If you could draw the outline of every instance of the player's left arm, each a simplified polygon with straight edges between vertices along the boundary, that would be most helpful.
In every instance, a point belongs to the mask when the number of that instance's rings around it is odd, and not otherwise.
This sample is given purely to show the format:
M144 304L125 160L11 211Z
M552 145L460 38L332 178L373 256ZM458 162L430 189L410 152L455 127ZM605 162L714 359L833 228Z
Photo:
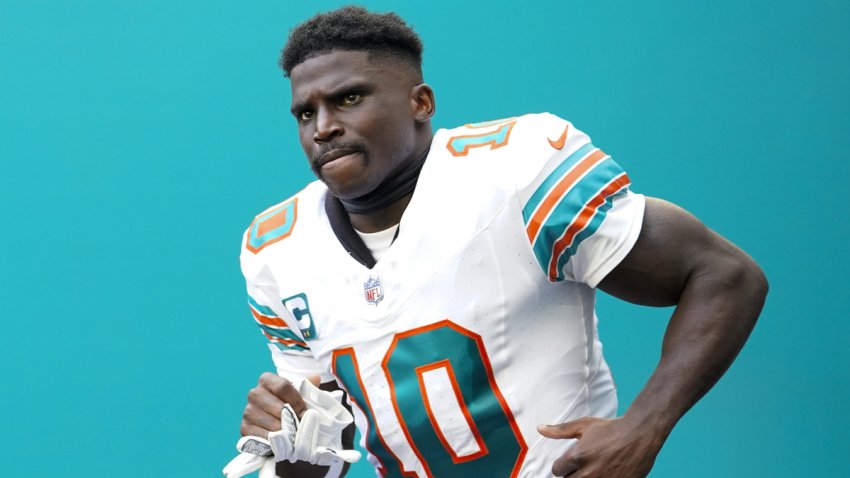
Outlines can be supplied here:
M558 425L540 427L540 433L551 438L578 438L576 446L553 462L553 472L556 476L621 478L646 476L663 444L676 423L715 383L730 365L746 341L761 311L768 289L767 281L761 269L746 253L705 226L693 216L675 205L658 199L647 198L642 230L635 244L624 260L598 285L600 289L623 300L642 305L659 306L677 305L664 335L660 362L643 389L622 417L611 419L588 417Z

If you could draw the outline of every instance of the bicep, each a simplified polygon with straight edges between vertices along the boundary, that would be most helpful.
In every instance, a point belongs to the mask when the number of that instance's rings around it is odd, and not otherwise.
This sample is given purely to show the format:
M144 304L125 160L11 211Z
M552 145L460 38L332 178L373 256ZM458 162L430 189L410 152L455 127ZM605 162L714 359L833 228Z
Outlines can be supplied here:
M598 285L600 289L623 300L641 305L658 306L671 306L677 304L684 288L692 274L715 261L724 259L739 252L733 245L709 229L695 217L680 207L660 199L647 197L641 233L632 249L618 266L613 269Z

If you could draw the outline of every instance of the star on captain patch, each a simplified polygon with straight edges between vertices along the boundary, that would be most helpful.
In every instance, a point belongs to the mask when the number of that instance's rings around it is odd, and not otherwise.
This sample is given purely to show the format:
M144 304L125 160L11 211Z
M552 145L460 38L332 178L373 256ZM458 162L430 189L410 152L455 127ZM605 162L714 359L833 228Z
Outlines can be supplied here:
M367 302L376 306L384 297L382 285L380 277L370 277L364 284L364 295Z

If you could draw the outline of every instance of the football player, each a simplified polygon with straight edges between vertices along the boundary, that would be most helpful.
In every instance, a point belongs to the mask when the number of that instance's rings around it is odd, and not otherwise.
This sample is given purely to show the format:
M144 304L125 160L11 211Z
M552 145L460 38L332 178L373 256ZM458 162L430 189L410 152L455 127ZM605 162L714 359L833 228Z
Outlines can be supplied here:
M302 398L303 378L314 377L325 390L345 390L369 460L381 477L547 477L645 477L675 423L723 374L744 344L762 308L768 287L763 273L750 257L676 205L632 192L629 176L572 123L551 114L533 114L480 122L433 132L430 120L436 108L434 90L422 80L420 38L397 16L348 7L313 17L292 31L280 64L291 81L293 114L306 158L318 179L294 196L257 215L244 236L241 259L251 313L270 344L277 374L265 373L249 395L240 432L264 440L281 436L281 424L294 427L284 435L297 440L297 419L313 407ZM660 361L644 388L619 418L614 383L602 353L594 309L596 288L635 304L676 307L666 331ZM347 466L319 460L309 448L303 455L275 451L279 476L340 476ZM325 457L343 451L324 446ZM351 448L349 432L340 447Z

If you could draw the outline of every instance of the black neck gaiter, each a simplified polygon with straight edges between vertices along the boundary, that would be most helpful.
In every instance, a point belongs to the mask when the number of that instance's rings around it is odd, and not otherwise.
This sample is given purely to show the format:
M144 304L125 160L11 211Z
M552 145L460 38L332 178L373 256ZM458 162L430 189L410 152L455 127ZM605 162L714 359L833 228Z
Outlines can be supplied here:
M368 214L385 208L407 195L412 193L416 186L420 172L428 155L428 149L424 153L408 164L406 168L402 169L386 179L374 190L360 197L346 200L339 199L347 213L354 214Z

